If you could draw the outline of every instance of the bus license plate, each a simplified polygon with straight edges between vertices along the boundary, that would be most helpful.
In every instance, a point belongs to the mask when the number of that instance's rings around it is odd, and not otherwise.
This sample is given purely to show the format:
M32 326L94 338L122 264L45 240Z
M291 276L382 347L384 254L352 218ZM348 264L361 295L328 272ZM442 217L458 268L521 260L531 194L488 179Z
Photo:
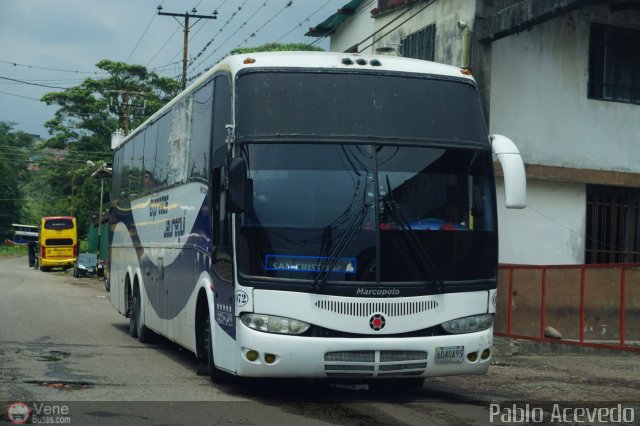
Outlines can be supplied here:
M464 350L464 346L451 346L449 347L436 347L436 356L435 363L459 363L463 362Z

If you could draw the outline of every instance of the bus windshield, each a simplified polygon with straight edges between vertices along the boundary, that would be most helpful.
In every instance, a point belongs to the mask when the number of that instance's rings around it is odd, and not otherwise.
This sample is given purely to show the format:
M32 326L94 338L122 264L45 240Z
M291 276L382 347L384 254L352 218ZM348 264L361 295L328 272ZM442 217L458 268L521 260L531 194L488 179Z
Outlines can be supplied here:
M349 73L344 70L331 72L252 70L239 75L237 86L238 117L236 125L237 140L264 140L271 141L287 137L310 141L317 140L320 135L323 140L337 139L384 140L432 143L443 143L460 146L478 145L488 147L487 131L478 94L474 86L468 81L451 78L447 79L407 74L381 73Z
M414 146L339 144L292 144L246 144L241 147L249 169L250 193L248 207L238 220L238 265L241 279L275 278L315 282L324 271L327 282L394 283L423 283L440 279L446 282L495 278L497 247L495 200L490 151L484 150Z

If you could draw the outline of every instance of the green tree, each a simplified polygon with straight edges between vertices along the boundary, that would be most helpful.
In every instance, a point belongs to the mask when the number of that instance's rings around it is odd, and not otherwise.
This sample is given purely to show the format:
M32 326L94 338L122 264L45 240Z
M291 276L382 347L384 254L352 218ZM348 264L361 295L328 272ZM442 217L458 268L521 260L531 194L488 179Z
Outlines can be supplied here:
M100 79L87 78L79 85L64 90L45 94L42 99L46 104L59 106L54 117L45 124L52 136L37 146L40 153L40 169L29 190L34 193L34 210L40 210L41 215L71 214L77 216L81 236L85 235L90 218L97 213L99 206L99 182L90 177L91 172L104 162L111 163L110 141L112 132L122 128L126 133L140 124L177 94L180 83L147 70L144 66L106 60L102 60L95 65L107 75ZM103 206L108 206L108 182L105 182L105 198ZM96 165L92 169L86 165L89 159ZM38 192L38 188L49 188L47 193Z
M293 43L285 44L273 42L271 43L267 43L259 46L251 47L236 48L230 51L227 55L242 54L246 54L258 52L295 51L324 51L324 49L304 43ZM188 81L193 82L204 73L211 69L211 65L202 71L189 77ZM201 52L196 58L200 56Z
M25 202L22 184L28 178L27 166L31 157L31 152L34 145L35 137L20 131L14 131L14 123L0 122L0 238L12 237L12 223L19 223L26 222L22 216L22 207Z
M262 45L254 47L238 48L232 50L229 54L245 54L259 52L289 51L323 51L324 49L314 46L308 44L300 43L291 43L287 44L275 43L267 43Z

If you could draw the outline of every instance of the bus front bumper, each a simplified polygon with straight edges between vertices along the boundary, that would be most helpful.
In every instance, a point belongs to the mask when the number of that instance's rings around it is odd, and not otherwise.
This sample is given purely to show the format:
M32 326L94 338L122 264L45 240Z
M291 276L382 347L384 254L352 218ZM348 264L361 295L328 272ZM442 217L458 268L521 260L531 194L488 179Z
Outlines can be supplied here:
M328 338L293 336L260 332L239 324L237 331L238 348L236 374L240 376L257 377L282 377L374 379L483 374L487 372L492 358L493 328L473 333L443 336L388 338Z

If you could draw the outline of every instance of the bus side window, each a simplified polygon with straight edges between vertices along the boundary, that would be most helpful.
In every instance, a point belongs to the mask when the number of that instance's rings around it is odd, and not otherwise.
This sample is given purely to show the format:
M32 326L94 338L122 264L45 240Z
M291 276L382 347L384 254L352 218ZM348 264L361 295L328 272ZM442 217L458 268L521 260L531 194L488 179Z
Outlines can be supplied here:
M227 132L226 125L231 123L231 95L229 83L229 78L222 74L216 76L214 80L213 120L212 133L211 163L213 168L211 188L213 247L212 263L217 275L224 280L233 281L233 274L230 217L226 210L226 190L224 186L226 170L224 166L227 159L227 148L226 144Z
M198 180L206 181L210 167L210 153L212 121L213 105L213 81L208 83L197 91L193 97L193 104L191 131L191 140L189 158L189 177L191 181Z
M128 141L124 147L123 159L122 176L122 184L121 197L123 200L128 198L131 192L131 188L133 159L133 145L132 141Z
M162 188L167 185L167 182L169 170L169 164L170 150L169 139L173 122L173 118L172 111L170 111L157 120L157 141L153 176L156 187Z
M111 200L112 204L116 205L120 205L122 185L123 162L124 150L121 146L115 151L113 163L113 174L111 192Z
M143 175L143 190L145 193L149 193L153 191L157 185L154 176L156 151L156 147L158 127L158 122L156 121L144 131L144 160L142 165Z
M214 168L212 175L213 211L212 217L213 247L212 263L216 274L221 278L228 281L232 281L233 275L230 234L230 225L229 216L226 211L226 191L224 187L224 170L222 166Z
M132 151L130 177L131 176L129 197L134 198L138 196L142 193L142 160L144 153L144 132L141 132L130 142L133 146Z

